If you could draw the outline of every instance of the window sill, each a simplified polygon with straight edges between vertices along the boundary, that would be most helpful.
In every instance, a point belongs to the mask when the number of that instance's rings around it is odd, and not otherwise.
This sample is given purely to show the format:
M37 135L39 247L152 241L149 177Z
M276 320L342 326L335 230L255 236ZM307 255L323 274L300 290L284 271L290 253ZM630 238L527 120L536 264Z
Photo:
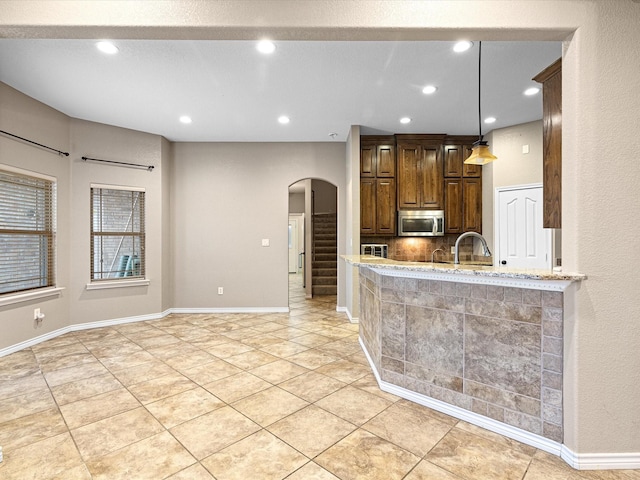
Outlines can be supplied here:
M135 280L127 280L107 281L103 281L86 284L86 290L98 290L102 289L123 288L128 287L147 286L151 283L149 279L137 279Z
M48 288L36 290L24 293L10 294L4 297L0 297L0 306L4 306L28 301L36 299L40 299L50 297L59 297L64 289L64 287L55 287L51 288Z

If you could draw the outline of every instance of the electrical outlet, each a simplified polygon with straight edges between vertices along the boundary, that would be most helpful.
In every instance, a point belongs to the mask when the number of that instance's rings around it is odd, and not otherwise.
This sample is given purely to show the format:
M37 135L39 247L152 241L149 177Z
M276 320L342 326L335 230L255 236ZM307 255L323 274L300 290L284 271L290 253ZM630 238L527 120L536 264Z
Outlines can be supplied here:
M451 249L450 253L453 254L455 254L455 246L452 246L450 247Z
M261 247L269 247L270 245L270 240L268 239L262 239L261 245L263 246Z
M218 295L223 295L224 291L223 292L223 287L218 287Z
M34 320L38 320L40 319L40 315L41 313L40 308L36 308L35 310L34 308Z

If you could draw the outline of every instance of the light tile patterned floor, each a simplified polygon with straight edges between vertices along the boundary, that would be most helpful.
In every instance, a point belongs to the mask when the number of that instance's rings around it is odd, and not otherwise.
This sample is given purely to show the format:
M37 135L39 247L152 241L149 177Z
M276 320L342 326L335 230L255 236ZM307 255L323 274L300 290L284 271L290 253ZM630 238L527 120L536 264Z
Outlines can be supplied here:
M290 314L171 315L164 319L70 333L0 359L0 443L5 453L0 467L0 479L103 479L332 480L461 480L503 479L508 480L640 480L640 471L577 472L551 455L394 396L380 391L357 342L358 328L335 310L335 297L320 297L307 302L297 277L292 277Z

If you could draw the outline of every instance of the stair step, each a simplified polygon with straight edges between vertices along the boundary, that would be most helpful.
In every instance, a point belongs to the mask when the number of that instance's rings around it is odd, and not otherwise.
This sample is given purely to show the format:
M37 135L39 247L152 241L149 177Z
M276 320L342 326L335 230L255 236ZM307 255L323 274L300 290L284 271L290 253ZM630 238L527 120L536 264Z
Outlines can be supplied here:
M314 277L312 283L312 285L336 285L337 283L337 277L326 277L323 276L319 277Z
M317 277L326 276L330 276L338 278L337 277L337 268L333 267L327 268L323 268L317 267L319 268L314 268L312 269L313 273L313 276L319 276Z
M337 268L337 260L335 261L316 261L312 262L312 267L313 269L318 268L322 269L323 268L329 268L333 269Z
M334 245L314 245L313 251L316 253L332 253L337 255L338 251L338 248Z
M313 261L336 261L337 263L337 257L335 253L316 253L314 256Z
M312 286L312 293L314 296L317 295L337 295L337 286L329 285L314 285L316 286Z
M328 254L337 255L337 248L335 247L315 247L315 249L316 259L318 254Z

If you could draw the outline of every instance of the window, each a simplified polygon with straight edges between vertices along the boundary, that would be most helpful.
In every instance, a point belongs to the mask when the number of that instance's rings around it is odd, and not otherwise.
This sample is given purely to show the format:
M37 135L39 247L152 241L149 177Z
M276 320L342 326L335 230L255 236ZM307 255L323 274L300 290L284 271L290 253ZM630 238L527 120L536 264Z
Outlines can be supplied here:
M43 176L35 176L19 170L2 167L0 171L0 294L16 293L55 285L55 179Z
M91 281L144 278L145 274L145 228L144 207L145 192L140 189L92 185L91 192Z

